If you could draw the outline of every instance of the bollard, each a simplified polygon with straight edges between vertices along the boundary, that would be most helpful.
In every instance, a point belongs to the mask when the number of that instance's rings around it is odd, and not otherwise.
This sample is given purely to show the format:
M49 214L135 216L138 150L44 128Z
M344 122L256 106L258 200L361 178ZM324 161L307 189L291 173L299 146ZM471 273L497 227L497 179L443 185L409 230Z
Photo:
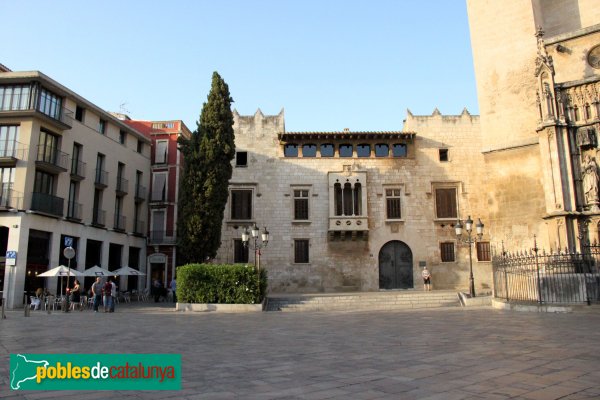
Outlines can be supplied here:
M1 319L6 319L5 308L5 301L6 303L5 299L2 299L1 317Z
M29 317L30 315L30 311L31 309L29 305L27 304L25 304L24 309L24 315L25 317Z

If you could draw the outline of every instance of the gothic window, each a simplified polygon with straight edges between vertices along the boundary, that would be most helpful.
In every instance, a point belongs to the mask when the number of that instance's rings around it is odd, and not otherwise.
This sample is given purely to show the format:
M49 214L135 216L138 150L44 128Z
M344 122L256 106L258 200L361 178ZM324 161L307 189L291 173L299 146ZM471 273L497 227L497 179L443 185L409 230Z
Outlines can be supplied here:
M590 120L591 118L591 108L589 104L585 104L584 111L584 116L585 120Z
M305 157L316 157L317 147L315 144L304 144L302 147L302 156Z
M284 147L284 156L287 157L297 157L298 155L298 145L296 144L286 144Z
M353 155L353 146L350 144L340 144L339 147L339 157L346 157L344 158L352 157Z
M357 157L370 157L371 153L371 148L369 144L359 144L357 147Z
M376 144L375 147L375 156L378 157L388 157L389 155L389 148L388 144L383 143L381 144Z
M338 216L342 215L343 210L342 203L342 192L341 185L339 182L334 184L334 212L336 216Z
M343 215L348 216L354 215L353 214L353 194L352 185L349 182L345 183L344 188L342 193L343 197Z
M580 119L580 111L578 107L579 106L574 106L573 111L573 117L574 121L579 121Z
M334 155L334 145L332 144L321 144L320 149L320 156L323 157L333 157Z
M393 157L406 157L407 155L407 148L406 144L401 143L397 143L392 145L392 153Z
M355 183L353 192L354 198L353 197L354 215L357 216L362 215L362 206L361 202L362 192L362 188L360 183Z

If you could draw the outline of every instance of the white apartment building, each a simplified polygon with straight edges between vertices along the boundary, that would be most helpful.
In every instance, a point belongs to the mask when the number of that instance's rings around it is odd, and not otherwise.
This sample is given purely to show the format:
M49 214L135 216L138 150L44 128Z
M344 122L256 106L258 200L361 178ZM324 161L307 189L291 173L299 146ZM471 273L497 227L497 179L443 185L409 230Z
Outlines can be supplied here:
M0 173L2 185L0 195L0 256L0 271L1 289L8 308L20 307L26 294L43 287L56 294L60 289L59 278L37 278L38 274L59 265L67 265L68 261L63 255L63 249L70 244L76 251L70 267L82 271L95 265L111 270L126 266L146 271L146 220L148 213L146 193L150 177L150 140L139 132L39 71L15 73L3 67L0 71ZM122 277L119 285L121 289L143 288L145 281L136 277ZM87 291L93 279L80 280Z

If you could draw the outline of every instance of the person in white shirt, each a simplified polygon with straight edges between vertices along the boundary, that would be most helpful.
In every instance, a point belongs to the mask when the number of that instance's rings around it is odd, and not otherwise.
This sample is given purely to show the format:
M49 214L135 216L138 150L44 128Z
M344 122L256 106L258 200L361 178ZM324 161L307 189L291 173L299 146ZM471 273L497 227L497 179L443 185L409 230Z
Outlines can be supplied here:
M422 275L424 282L424 290L427 291L431 291L431 274L428 270L427 267L423 267Z

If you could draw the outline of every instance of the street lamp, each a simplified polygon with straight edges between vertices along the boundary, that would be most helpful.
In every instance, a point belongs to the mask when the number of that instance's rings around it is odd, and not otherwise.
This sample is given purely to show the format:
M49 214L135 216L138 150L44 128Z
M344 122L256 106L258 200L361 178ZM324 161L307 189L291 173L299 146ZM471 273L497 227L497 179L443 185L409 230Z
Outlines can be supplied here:
M265 226L261 235L260 230L256 224L252 227L251 227L249 232L248 227L245 227L241 234L243 246L245 247L249 247L250 235L254 242L253 249L255 252L255 260L256 266L258 271L260 271L260 250L268 245L269 237L269 233ZM261 237L261 243L258 242L259 238L259 233Z
M70 247L66 247L63 251L63 255L68 259L67 274L67 283L65 291L65 305L63 308L63 312L69 312L69 308L70 308L68 291L70 276L70 269L71 259L75 257L75 252L74 248Z
M464 227L468 234L468 238L463 238L462 235L463 226L461 223L460 218L455 226L455 230L457 238L465 243L469 245L469 292L471 297L476 297L473 273L472 262L472 245L478 241L476 240L482 240L484 225L479 218L476 227L476 238L472 238L473 225L473 221L469 215L468 218L465 222L465 226Z

